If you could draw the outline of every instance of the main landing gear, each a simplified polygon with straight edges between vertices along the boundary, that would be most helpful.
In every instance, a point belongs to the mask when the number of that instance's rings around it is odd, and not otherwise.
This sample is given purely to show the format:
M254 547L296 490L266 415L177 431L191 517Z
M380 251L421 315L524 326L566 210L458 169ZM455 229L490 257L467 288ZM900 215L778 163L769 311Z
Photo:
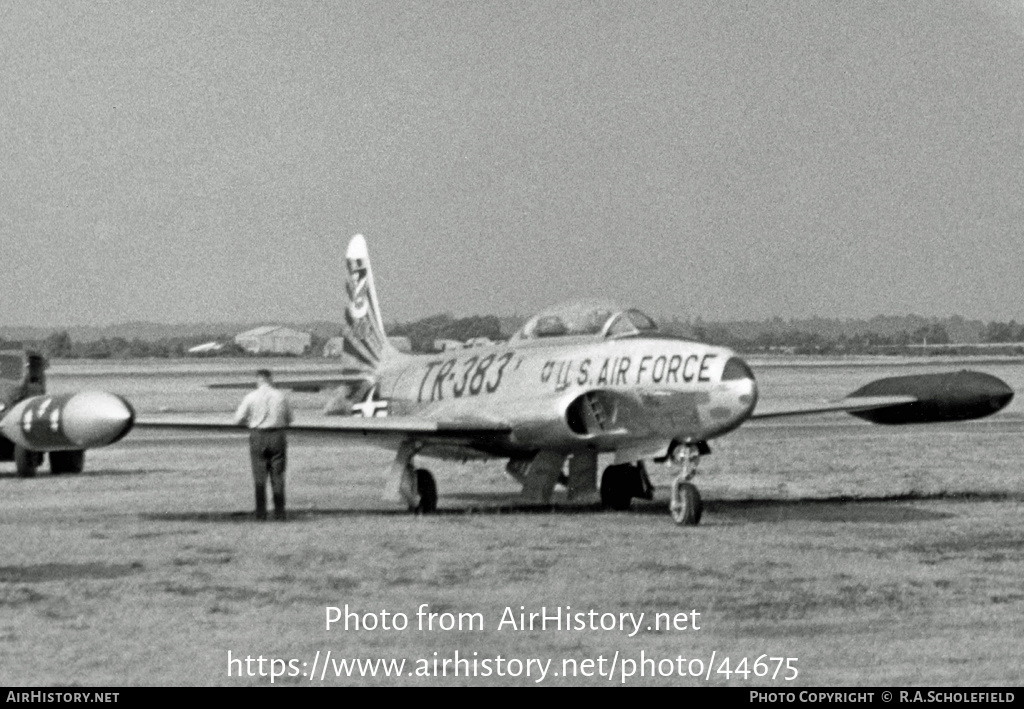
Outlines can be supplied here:
M423 468L413 468L412 459L417 451L416 447L411 441L402 444L392 465L393 481L396 477L398 481L397 497L407 505L409 511L419 514L428 514L436 511L438 498L436 482L431 472ZM390 489L385 491L386 497L393 497Z
M621 464L608 466L603 472L600 487L600 498L603 506L620 512L629 509L632 499L636 497L649 500L653 498L653 488L642 462L635 464Z
M410 511L420 514L428 514L436 511L438 497L436 483L432 474L428 469L419 468L414 471L419 499L418 503L409 507Z
M694 526L698 524L701 518L703 509L702 501L696 486L689 482L697 473L697 468L702 450L699 444L687 444L679 444L670 451L669 457L675 463L681 466L681 471L674 477L671 486L670 513L675 523L681 526Z
M413 468L410 464L402 474L399 489L401 497L407 506L409 511L418 514L429 514L436 511L438 498L436 482L431 472L423 468Z
M52 475L68 473L77 474L84 470L85 450L71 450L69 451L53 451L48 454L50 462L50 468ZM19 445L15 445L13 455L17 474L21 477L34 477L39 467L44 463L44 453L29 450Z
M85 450L71 450L69 451L53 451L48 454L50 463L51 474L62 474L66 473L77 474L82 472L84 469Z
M44 454L29 450L19 445L14 444L14 461L18 477L34 477L38 468L43 462Z

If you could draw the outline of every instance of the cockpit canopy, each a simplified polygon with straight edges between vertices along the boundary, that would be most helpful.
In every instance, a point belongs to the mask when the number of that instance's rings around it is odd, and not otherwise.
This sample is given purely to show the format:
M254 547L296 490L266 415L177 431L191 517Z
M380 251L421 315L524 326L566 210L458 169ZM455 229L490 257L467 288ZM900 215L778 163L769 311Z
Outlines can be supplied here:
M599 301L577 301L557 305L541 312L529 319L519 331L510 339L514 342L559 337L579 337L597 340L631 336L657 332L657 326L653 319L636 309L624 309L612 303Z

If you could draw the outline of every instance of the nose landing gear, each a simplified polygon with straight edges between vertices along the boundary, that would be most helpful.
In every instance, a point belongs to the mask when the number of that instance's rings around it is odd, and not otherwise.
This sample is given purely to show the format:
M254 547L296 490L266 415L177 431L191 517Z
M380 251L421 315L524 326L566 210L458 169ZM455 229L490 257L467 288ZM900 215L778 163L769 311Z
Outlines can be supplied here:
M671 451L669 457L673 463L681 465L681 471L674 477L671 488L670 513L674 522L681 526L694 526L698 524L701 518L703 509L702 501L696 486L689 481L696 475L701 453L709 450L705 442L679 444Z

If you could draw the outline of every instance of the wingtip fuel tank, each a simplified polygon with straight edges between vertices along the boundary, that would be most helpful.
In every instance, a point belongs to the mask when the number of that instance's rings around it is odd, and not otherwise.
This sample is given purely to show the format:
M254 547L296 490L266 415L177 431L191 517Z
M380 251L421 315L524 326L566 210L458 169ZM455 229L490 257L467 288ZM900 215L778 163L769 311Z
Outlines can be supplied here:
M34 451L80 450L108 445L122 439L133 427L135 416L132 406L120 396L100 391L85 391L73 394L53 395L40 395L23 400L10 409L0 420L0 432L15 444Z
M1000 379L990 374L962 369L958 372L912 375L885 378L874 381L850 394L847 398L884 396L914 396L918 401L851 413L855 416L875 423L891 425L977 419L991 415L1006 407L1015 395L1013 389Z

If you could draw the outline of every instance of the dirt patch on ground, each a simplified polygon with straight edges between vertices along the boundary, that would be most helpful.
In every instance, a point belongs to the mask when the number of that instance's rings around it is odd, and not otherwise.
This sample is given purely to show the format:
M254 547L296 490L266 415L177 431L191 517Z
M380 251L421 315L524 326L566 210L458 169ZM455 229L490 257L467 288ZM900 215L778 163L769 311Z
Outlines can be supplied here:
M112 564L97 562L85 563L50 563L19 566L0 566L0 583L37 583L53 581L70 581L86 579L112 579L140 572L143 568L142 562L134 562L127 564Z

